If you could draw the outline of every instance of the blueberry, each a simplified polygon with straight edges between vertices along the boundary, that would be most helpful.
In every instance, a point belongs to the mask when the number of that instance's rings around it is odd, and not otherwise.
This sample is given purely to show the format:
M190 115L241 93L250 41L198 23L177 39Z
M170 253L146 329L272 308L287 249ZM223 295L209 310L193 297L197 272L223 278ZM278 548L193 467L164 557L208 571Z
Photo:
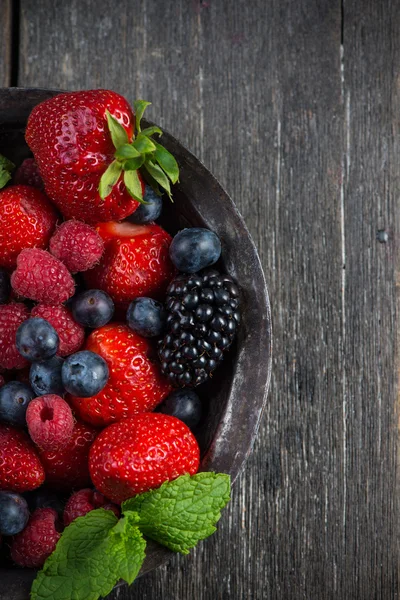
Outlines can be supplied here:
M16 493L1 491L0 494L0 534L7 536L15 535L24 529L29 519L29 511L27 502L22 496Z
M30 402L35 396L34 392L27 384L17 381L11 381L0 388L0 421L18 426L26 426L26 411Z
M76 322L86 327L94 328L101 327L110 321L114 313L114 305L113 301L109 295L103 291L94 289L85 291L83 293L76 295L70 305L73 316Z
M217 262L221 254L221 243L217 235L213 232L207 229L201 228L188 228L179 232L172 241L169 252L171 260L178 270L187 273L194 273Z
M31 386L37 396L40 396L48 394L54 394L62 396L64 392L61 373L62 367L64 361L60 356L55 356L50 359L45 361L32 364L29 376Z
M23 357L31 361L39 361L49 359L55 355L59 346L59 338L56 331L49 322L41 318L36 317L28 319L21 324L18 329L16 335L16 345L19 352Z
M200 422L202 415L202 405L199 396L192 390L183 389L172 392L157 408L157 412L161 412L178 418L184 422L189 428L194 429Z
M127 322L129 327L138 334L144 337L154 337L162 334L165 326L166 318L166 314L162 304L150 298L143 297L134 299L129 306L127 313Z
M10 283L10 279L8 273L2 268L0 268L0 304L4 304L8 302L9 297L11 289Z
M131 222L137 224L144 224L149 222L154 221L159 218L162 208L162 199L154 191L150 186L146 185L145 187L144 200L149 204L141 204L136 210L127 220Z
M27 501L29 507L32 512L38 508L52 508L58 512L60 516L62 516L64 508L65 503L59 496L56 492L51 490L45 489L41 487L41 488L25 493L24 496Z
M90 397L95 395L100 392L107 383L109 372L106 361L99 355L90 351L80 351L66 358L62 367L62 381L65 388L70 394L80 397Z

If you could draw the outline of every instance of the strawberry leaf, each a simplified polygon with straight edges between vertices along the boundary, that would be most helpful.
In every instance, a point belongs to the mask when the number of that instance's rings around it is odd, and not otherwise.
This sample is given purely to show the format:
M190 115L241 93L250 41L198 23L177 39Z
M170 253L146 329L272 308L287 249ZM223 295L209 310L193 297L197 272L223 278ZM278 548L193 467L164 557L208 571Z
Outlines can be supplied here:
M139 155L138 157L125 160L123 164L123 170L125 171L134 170L138 170L143 164L147 156L143 155Z
M172 200L170 186L169 181L167 177L161 168L149 159L144 162L144 167L150 175L167 193L170 199Z
M2 155L0 155L0 189L4 187L8 182L11 178L11 173L15 166L11 161Z
M144 135L143 134L139 134L135 140L133 144L133 146L136 150L142 154L153 153L156 149L156 147L155 142Z
M145 169L141 169L140 172L142 176L145 181L153 190L157 195L161 197L162 193L159 186L157 182Z
M123 144L123 145L119 147L115 153L115 157L120 160L128 159L133 158L140 156L140 152L136 149L134 145L127 144Z
M145 109L152 103L147 101L141 100L136 100L134 103L134 110L136 117L136 128L139 133L141 131L141 127L140 123L145 110Z
M142 135L149 137L157 133L158 134L161 136L163 132L162 131L159 127L155 126L151 126L141 131Z
M116 160L111 163L103 174L100 180L98 191L100 196L103 200L111 193L113 187L117 182L121 174L122 170L122 164Z
M124 172L124 182L127 189L130 195L136 200L141 203L144 202L142 194L142 187L139 178L137 170L129 170Z
M106 110L107 121L111 137L113 143L115 148L117 149L124 144L128 144L129 142L128 136L126 131L122 125L112 116L108 110Z
M168 176L174 185L179 179L179 168L177 163L173 155L165 148L161 145L154 141L153 142L156 148L154 155L154 157L159 165Z

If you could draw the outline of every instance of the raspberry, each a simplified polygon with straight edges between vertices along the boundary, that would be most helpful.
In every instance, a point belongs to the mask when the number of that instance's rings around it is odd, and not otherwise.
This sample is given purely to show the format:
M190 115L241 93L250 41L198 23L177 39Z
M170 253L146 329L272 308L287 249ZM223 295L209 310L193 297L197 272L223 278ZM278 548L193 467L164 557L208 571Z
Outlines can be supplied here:
M17 259L17 267L11 278L11 284L14 290L21 296L47 304L56 304L64 302L73 295L75 286L74 280L63 263L54 257L49 252L36 248L22 250Z
M64 512L64 525L67 526L77 518L97 508L103 508L107 510L112 510L118 518L120 514L119 508L114 504L110 502L100 493L91 489L87 488L74 493L69 499L66 504Z
M29 520L25 529L14 537L11 544L11 557L14 562L22 567L37 568L41 567L50 554L53 552L60 537L60 533L57 530L57 512L51 508L40 508L35 510Z
M93 267L100 259L104 250L104 244L102 239L95 229L88 225L80 221L74 220L63 222L50 241L50 252L57 258L65 264L69 271L73 273L87 270Z
M19 354L16 345L16 332L21 323L29 318L29 312L25 305L21 303L9 303L11 304L0 305L0 367L7 369L20 369L28 365L28 361Z
M46 474L46 483L49 487L56 488L60 490L70 490L73 488L81 488L91 484L88 465L88 457L90 448L99 431L87 424L76 422L73 429L72 436L65 447L57 451L47 451L39 449L38 453Z
M57 354L60 356L67 356L79 350L84 340L85 332L82 326L75 322L69 310L62 305L54 306L39 304L32 309L31 313L32 317L41 317L50 323L57 332L59 339L59 348Z
M56 395L51 394L39 397L31 401L26 412L26 419L29 433L35 444L44 450L51 451L56 451L66 446L66 445L71 438L74 425L74 421L70 407L62 398Z
M32 158L26 158L23 162L18 168L15 173L14 178L14 183L17 184L28 185L36 188L44 192L44 184L42 179L38 168L34 159Z

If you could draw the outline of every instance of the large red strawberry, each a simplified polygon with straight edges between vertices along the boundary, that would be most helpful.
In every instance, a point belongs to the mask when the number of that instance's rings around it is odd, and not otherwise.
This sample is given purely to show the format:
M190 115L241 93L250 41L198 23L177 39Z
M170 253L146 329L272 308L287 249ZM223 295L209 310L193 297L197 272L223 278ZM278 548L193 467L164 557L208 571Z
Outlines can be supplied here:
M88 398L81 398L68 396L68 400L80 418L96 426L103 426L139 413L153 410L170 392L172 388L168 381L161 375L160 368L157 362L153 361L154 349L150 341L131 331L126 325L112 323L94 331L87 339L85 348L102 356L107 362L109 369L109 378L105 387L95 396Z
M88 467L88 456L90 447L99 431L84 423L76 422L73 429L72 436L67 445L57 451L46 451L38 448L39 456L44 468L46 475L46 484L56 489L65 490L87 486L90 482Z
M0 424L0 490L8 490L16 492L24 492L32 490L38 487L44 482L45 476L44 470L36 452L33 444L28 435L23 431L8 425Z
M143 101L135 102L137 136L134 135L135 119L132 109L126 100L116 92L105 90L89 90L60 94L36 106L29 117L26 132L26 139L33 152L45 185L46 192L57 205L66 218L76 218L91 223L124 218L134 212L143 197L144 187L138 169L143 167L148 178L170 191L167 175L173 183L178 179L178 168L172 156L150 136L162 132L157 128L147 128L141 132L140 120L147 103Z
M55 211L51 204L44 194L36 188L24 185L14 185L0 191L0 266L10 269L15 267L18 254L24 249L34 247L45 248L55 227L57 216Z
M117 305L127 308L132 299L141 296L147 296L161 299L164 295L169 282L175 274L175 269L169 257L169 248L171 241L171 236L157 224L137 225L126 222L122 223L110 222L98 226L97 230L105 242L105 250L100 261L96 266L85 273L85 279L89 287L101 289L109 294Z
M159 413L144 413L109 426L100 433L91 448L89 456L89 467L92 480L97 489L113 501L119 503L135 495L160 486L165 481L174 479L186 473L192 475L197 472L199 465L199 448L196 439L188 427L176 417Z

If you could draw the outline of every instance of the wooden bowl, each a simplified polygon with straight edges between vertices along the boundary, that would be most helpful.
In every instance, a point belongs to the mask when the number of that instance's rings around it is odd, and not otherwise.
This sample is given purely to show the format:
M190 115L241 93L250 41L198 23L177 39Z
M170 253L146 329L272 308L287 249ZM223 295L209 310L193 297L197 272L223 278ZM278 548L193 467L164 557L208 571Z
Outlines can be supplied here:
M223 249L219 267L234 277L240 286L242 294L242 321L236 342L211 380L197 390L208 406L208 411L198 438L202 453L201 469L229 473L234 482L252 449L266 401L271 369L271 320L268 294L257 251L244 222L232 201L211 173L183 146L172 136L165 132L163 136L163 143L176 158L180 167L180 183L173 188L174 205L165 200L162 224L172 235L185 226L203 226L215 231L222 241ZM24 130L29 113L35 105L57 94L58 90L40 89L8 88L0 90L0 152L18 164L31 154L24 140ZM36 571L29 569L10 568L0 568L0 596L12 600L26 600ZM166 561L173 553L150 541L147 547L147 555L140 574L146 573Z

